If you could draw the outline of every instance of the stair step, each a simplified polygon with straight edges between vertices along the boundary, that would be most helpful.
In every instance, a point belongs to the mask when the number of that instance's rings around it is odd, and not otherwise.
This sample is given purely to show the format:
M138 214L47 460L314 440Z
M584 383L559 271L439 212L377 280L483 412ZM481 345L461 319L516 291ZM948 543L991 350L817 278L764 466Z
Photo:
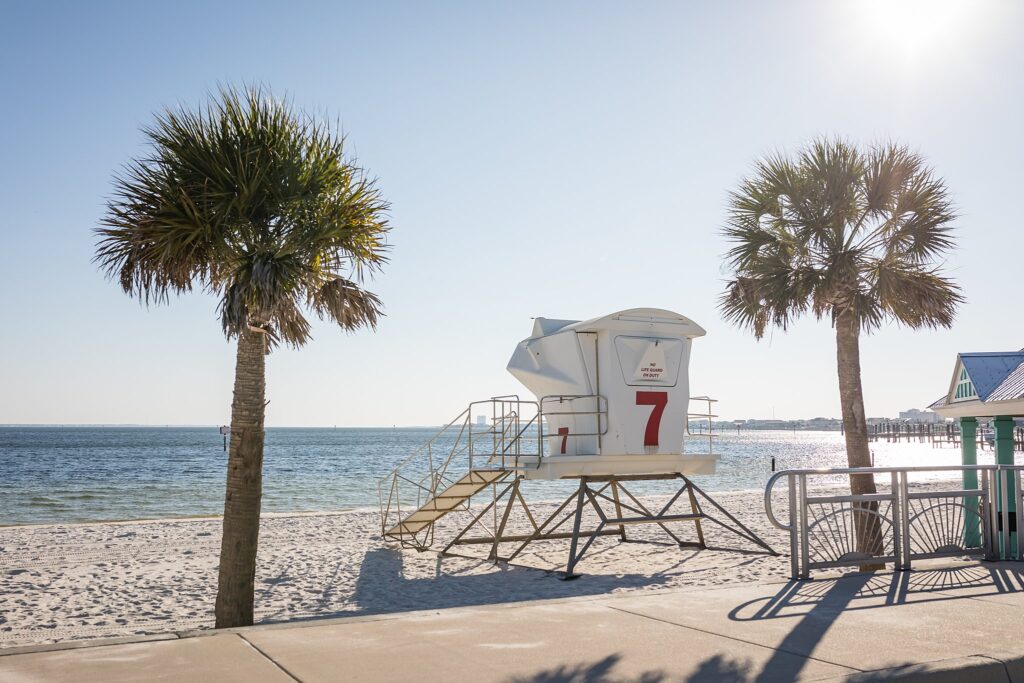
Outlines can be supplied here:
M383 535L387 537L399 537L406 534L415 534L431 525L447 513L458 508L461 504L489 485L507 477L512 472L508 470L488 470L471 470L407 516Z

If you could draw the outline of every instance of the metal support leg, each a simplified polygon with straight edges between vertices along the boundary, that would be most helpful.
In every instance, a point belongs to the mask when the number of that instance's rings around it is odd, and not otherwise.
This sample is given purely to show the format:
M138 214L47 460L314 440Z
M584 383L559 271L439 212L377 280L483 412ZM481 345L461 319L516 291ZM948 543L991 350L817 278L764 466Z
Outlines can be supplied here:
M708 519L774 554L767 545L698 487L681 475L648 477L654 479L683 479L683 484L670 498L669 502L653 512L625 487L624 482L649 478L640 476L624 477L582 477L576 491L569 495L539 526L521 490L521 478L513 480L491 500L441 553L447 554L453 545L489 545L489 560L512 562L532 541L562 539L569 539L569 553L565 566L565 578L576 578L575 568L599 536L617 536L621 541L626 539L625 527L631 524L657 524L681 547L706 548L703 520ZM533 531L509 534L512 511L518 500ZM684 541L669 528L672 522L694 522L699 542ZM493 526L487 527L487 534L477 538L466 537L474 526L485 527L484 516L494 516ZM598 519L595 528L583 528L584 508L592 507ZM706 514L700 496L706 500L709 508L717 509L732 525ZM690 507L690 512L670 510L681 497L686 492ZM519 544L508 557L500 556L501 543L514 542ZM602 505L609 505L607 513ZM571 521L571 531L566 530ZM614 518L610 512L613 506Z
M566 579L577 578L573 571L577 562L576 550L577 548L584 504L584 498L587 486L587 482L586 478L581 478L580 485L578 490L573 530L568 561L566 571Z
M687 491L692 512L696 515L703 515L702 511L697 501L693 490L688 480L687 479L685 487ZM703 549L707 547L706 544L702 527L701 519L698 517L695 521L696 530L698 537L699 546Z
M507 523L514 504L515 504L519 490L520 479L516 478L513 483L511 493L500 523L495 532L494 539L491 551L489 555L489 559L497 561L498 557L498 549Z
M645 515L655 520L658 516L655 515L645 506L627 489L623 485L622 490L632 501L638 508L642 510ZM684 546L688 544L677 536L663 523L657 522L658 526L679 545Z
M772 555L778 555L769 545L719 504L699 487L689 480L684 477L686 482L693 492L699 495L716 509L724 515L738 528L734 528L708 515L702 511L702 517L710 520L731 531L735 534L762 548Z
M550 514L535 530L506 560L510 562L517 557L532 541L553 537L552 535L568 518L573 516L574 513L570 513L560 521L549 528L549 524L555 520L573 500L576 496L573 494L566 498L553 513Z
M507 485L500 495L497 496L495 500L491 502L478 513L470 523L449 543L445 547L440 553L442 555L446 554L451 547L457 544L465 536L467 532L479 522L487 512L491 510L497 502L503 499L505 495L518 481L518 479Z
M618 490L617 482L613 480L611 483L611 489L614 501L616 517L620 519L622 518L622 510ZM625 529L625 525L619 524L620 540L624 542L627 540Z

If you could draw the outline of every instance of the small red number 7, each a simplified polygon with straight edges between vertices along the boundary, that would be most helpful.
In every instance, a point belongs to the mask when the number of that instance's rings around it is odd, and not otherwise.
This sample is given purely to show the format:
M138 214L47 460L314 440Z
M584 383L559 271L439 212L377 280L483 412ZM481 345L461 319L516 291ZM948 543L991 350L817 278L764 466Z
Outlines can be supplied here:
M638 391L636 394L636 405L649 405L654 406L652 410L647 423L644 438L644 446L659 446L659 435L661 419L668 400L668 393L662 392Z
M567 439L569 434L569 427L559 427L558 430L558 435L562 437L560 454L566 454Z

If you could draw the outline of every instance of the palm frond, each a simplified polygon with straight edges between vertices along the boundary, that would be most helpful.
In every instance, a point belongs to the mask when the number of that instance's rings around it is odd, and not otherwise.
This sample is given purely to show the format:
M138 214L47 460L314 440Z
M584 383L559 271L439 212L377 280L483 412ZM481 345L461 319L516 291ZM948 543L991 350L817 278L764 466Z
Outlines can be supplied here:
M936 267L924 268L913 262L909 263L898 259L879 260L875 265L873 274L875 279L874 296L885 315L912 328L931 328L950 327L954 321L957 307L964 301L961 288Z
M864 151L841 139L817 139L791 158L776 154L757 162L753 173L731 193L723 234L730 246L724 257L733 275L719 301L719 309L730 322L751 329L759 339L773 325L784 329L805 311L834 320L844 311L853 311L862 329L871 330L891 319L912 326L948 326L963 295L953 282L940 273L936 264L955 244L951 225L957 216L946 188L919 155L898 144L879 145Z
M347 330L354 330L367 325L374 330L383 314L381 301L376 295L361 288L355 283L344 278L336 277L323 284L319 289L310 292L309 304L321 319L331 319Z
M297 346L309 339L310 327L301 305L312 305L318 314L335 311L329 316L346 329L375 324L381 314L380 301L370 293L361 299L355 283L387 262L388 206L374 180L344 154L344 136L258 86L240 89L223 88L201 108L164 110L143 131L149 143L149 155L127 165L114 180L114 190L101 223L95 261L130 294L149 304L166 302L170 295L200 288L219 296L222 327L230 338L249 325L266 329L277 339ZM349 311L336 302L319 310L325 284L343 280L346 300L356 302Z

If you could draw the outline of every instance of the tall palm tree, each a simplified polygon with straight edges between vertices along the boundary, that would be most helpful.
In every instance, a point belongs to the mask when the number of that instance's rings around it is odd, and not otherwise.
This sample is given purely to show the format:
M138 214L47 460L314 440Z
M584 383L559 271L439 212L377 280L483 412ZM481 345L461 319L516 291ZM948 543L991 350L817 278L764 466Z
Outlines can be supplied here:
M859 337L890 321L916 328L950 327L962 298L960 287L942 273L942 260L953 245L951 225L956 216L946 187L919 155L902 146L889 144L860 149L840 139L817 139L791 158L777 153L757 162L754 171L730 196L725 236L732 245L725 258L733 274L720 300L720 309L728 320L751 330L759 340L771 325L785 329L796 318L808 311L819 319L827 317L835 328L839 387L848 462L851 467L871 467L860 370ZM881 543L881 528L873 506L857 506L858 551L876 556ZM851 475L852 494L875 493L874 478L869 474Z
M380 299L360 286L363 277L386 261L387 206L374 182L344 156L342 135L257 86L240 89L223 88L198 110L164 110L144 132L149 144L149 154L129 163L114 181L114 192L102 221L95 259L126 293L148 303L166 303L170 295L199 289L217 296L223 333L237 342L229 456L216 607L216 627L248 625L253 621L254 584L261 501L265 403L265 355L279 342L301 348L310 338L309 310L349 331L365 326L374 327L382 314Z

